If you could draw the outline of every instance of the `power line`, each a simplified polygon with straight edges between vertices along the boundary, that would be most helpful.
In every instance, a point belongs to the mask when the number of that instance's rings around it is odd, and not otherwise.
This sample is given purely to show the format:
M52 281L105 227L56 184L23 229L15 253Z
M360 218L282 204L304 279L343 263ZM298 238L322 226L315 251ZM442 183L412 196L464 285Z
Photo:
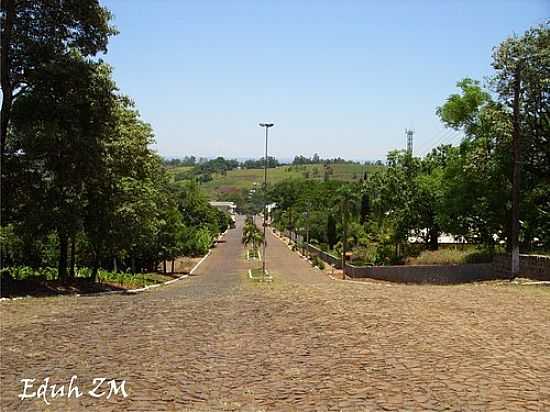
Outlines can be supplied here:
M439 146L442 144L449 144L453 145L458 143L457 140L462 139L462 135L453 129L450 129L448 133L447 133L439 139L436 143L431 146L435 148Z
M421 147L422 151L423 151L430 147L442 138L449 133L449 129L445 129L441 131L438 134L424 142L424 143Z
M424 143L418 153L421 153L433 147L437 147L441 142L447 139L452 135L454 131L451 129L448 129L444 130L438 135L434 138L430 139L428 143Z

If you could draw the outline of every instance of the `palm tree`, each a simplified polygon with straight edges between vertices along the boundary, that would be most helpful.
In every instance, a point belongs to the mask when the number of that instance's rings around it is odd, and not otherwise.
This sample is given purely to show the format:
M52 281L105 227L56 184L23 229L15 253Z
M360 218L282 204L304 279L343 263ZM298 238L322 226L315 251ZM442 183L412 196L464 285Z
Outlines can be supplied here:
M341 215L342 223L342 251L341 260L342 270L345 271L345 256L347 249L348 226L349 222L357 212L357 208L359 200L358 194L348 185L344 185L337 190L337 200L336 207L337 213Z
M243 228L242 239L242 243L247 246L252 245L252 251L256 251L257 247L263 240L263 235L261 232L253 222L251 218L247 217L245 224Z

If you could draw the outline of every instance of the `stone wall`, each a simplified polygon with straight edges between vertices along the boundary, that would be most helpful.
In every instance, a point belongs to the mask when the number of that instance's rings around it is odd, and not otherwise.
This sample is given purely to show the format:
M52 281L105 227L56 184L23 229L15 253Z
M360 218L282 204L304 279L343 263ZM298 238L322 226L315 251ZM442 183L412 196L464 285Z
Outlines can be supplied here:
M475 264L447 265L390 266L367 266L359 267L351 265L346 265L346 275L352 278L367 278L407 283L422 283L449 284L498 279L509 279L511 275L511 255L499 255L494 258L493 263ZM520 257L520 276L536 280L550 281L550 256L532 255L522 255ZM341 270L341 258L329 254L310 244L304 245L312 256L317 256L325 262ZM299 235L292 233L292 240L302 244L303 238ZM284 231L287 238L291 235L290 231Z
M329 254L310 244L306 244L305 246L311 256L317 256L322 260L330 265L334 266L335 268L340 269L341 267L341 258Z
M369 278L394 282L408 283L452 284L495 279L496 277L495 272L491 263L485 264L440 265L397 266L369 266L359 267L348 265L345 270L346 275L352 278Z
M520 257L520 277L524 277L536 280L546 281L550 281L550 256L534 255L522 255ZM494 263L495 271L500 277L507 278L511 276L511 255L499 255L494 257Z

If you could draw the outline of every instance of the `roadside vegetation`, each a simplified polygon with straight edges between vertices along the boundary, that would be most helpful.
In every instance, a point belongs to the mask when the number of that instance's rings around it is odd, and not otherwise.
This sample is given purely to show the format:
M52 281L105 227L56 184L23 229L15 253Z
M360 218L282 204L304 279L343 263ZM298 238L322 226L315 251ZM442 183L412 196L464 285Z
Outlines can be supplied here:
M260 230L255 224L252 216L247 216L245 223L243 227L242 236L242 241L243 245L247 248L247 253L249 258L259 258L259 249L262 244L264 239L263 234Z
M543 253L550 245L550 125L548 121L550 65L550 31L547 24L533 28L522 36L508 39L495 48L492 64L496 74L485 85L471 79L463 79L457 83L459 92L452 95L436 110L443 124L465 134L460 146L441 145L421 159L406 151L393 151L388 154L385 167L368 170L356 181L288 179L277 182L270 188L268 197L278 205L272 214L274 225L278 230L290 230L336 256L351 251L353 264L416 264L478 262L489 261L494 253L509 251L511 247L511 228L513 88L516 74L521 69L520 99L517 109L521 138L521 160L520 247L523 252ZM440 247L439 239L442 234L454 235L458 248ZM460 249L460 243L471 245L464 251ZM410 238L419 239L412 244Z
M490 262L492 259L493 251L487 249L472 247L473 248L462 249L459 247L450 247L437 250L424 250L416 257L408 257L405 262L408 265L446 265L457 264L480 263Z
M375 165L366 165L358 163L345 163L329 165L321 164L291 165L285 165L274 168L268 170L268 180L270 186L289 179L302 179L312 181L359 181L366 171L368 173L383 167ZM210 182L201 184L201 188L210 198L235 202L241 209L246 202L251 190L260 191L263 184L264 169L234 169L225 175L215 174Z
M134 274L155 271L162 260L171 260L180 255L200 255L206 252L216 236L228 226L230 218L211 206L193 181L178 186L172 183L160 157L149 148L155 137L150 126L142 120L132 100L118 89L111 75L112 68L99 57L106 52L109 38L116 34L109 11L93 0L75 2L8 2L10 7L2 13L2 51L8 58L2 60L2 88L3 92L1 157L2 169L1 208L2 221L0 229L2 284L16 279L34 277L70 282L85 278L94 282L105 278L105 274L123 271L124 275L108 275L109 279L119 278L127 284ZM148 280L141 276L139 282Z

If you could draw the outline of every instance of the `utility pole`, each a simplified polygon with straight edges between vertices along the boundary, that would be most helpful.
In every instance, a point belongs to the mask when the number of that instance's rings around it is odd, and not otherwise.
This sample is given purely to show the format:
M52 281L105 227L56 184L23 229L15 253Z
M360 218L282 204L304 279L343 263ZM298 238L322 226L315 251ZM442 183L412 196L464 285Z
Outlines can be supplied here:
M259 123L259 126L265 128L265 146L264 169L264 205L263 228L263 248L262 271L262 275L265 279L266 271L266 247L267 241L266 237L267 215L267 178L268 156L268 129L275 125L272 123Z
M512 277L519 276L519 266L520 262L519 251L519 233L520 229L519 216L520 184L520 140L521 136L520 111L521 77L521 69L519 65L516 69L514 80L513 115L512 146L513 163L512 182L512 215L511 238L512 253L511 272Z

